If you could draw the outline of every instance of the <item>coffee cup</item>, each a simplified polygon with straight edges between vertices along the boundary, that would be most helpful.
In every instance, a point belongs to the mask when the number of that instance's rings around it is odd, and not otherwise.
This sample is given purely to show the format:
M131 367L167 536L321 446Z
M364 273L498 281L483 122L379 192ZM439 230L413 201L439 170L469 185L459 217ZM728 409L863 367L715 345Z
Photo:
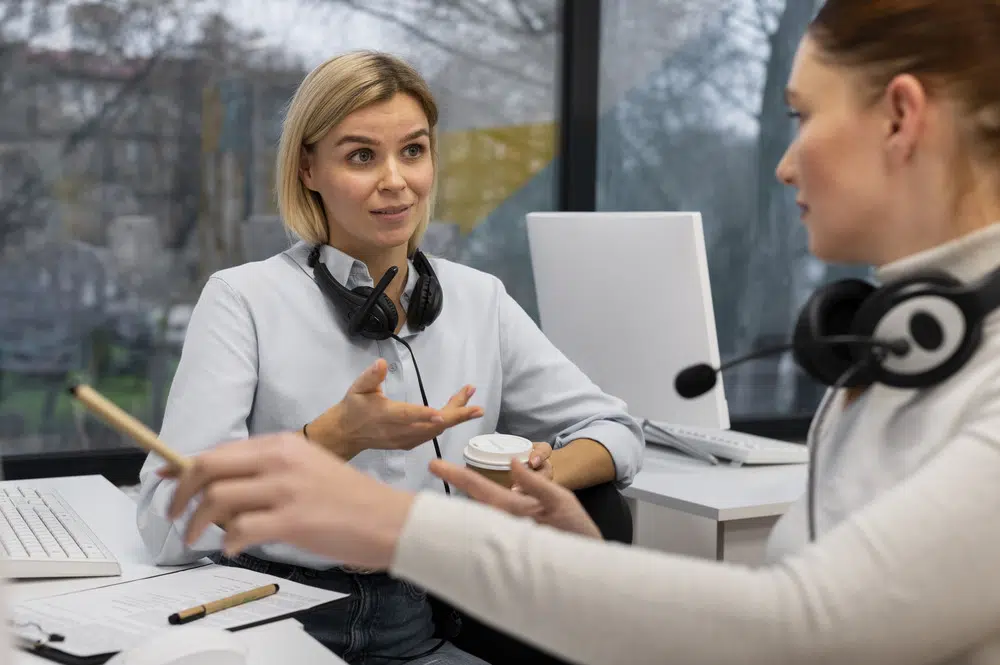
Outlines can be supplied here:
M533 445L531 441L522 437L511 435L494 433L475 436L468 442L463 455L468 468L499 484L509 488L513 483L510 470L511 464L515 460L525 463L529 460Z

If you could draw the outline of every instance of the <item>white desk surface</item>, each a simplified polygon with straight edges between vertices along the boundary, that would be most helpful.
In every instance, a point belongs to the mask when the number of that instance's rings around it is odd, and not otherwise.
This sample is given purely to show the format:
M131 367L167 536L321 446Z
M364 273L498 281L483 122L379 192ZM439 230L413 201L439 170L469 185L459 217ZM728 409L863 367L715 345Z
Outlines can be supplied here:
M779 516L805 492L807 479L807 464L731 466L725 463L714 465L654 444L647 444L643 466L630 487L624 492L627 497L722 522L734 520Z
M122 567L122 575L116 577L74 578L10 581L4 589L5 603L9 604L159 575L178 570L178 567L161 567L154 565L143 544L136 525L135 502L101 475L0 482L56 490L115 555ZM280 663L315 663L319 665L342 665L343 661L307 634L294 618L237 632L246 640L252 654L247 665L276 665ZM53 662L18 650L14 661L15 665L33 665Z
M173 572L184 567L160 567L153 564L140 537L136 523L136 507L135 502L102 476L93 475L43 479L3 481L0 485L13 484L30 487L55 489L113 553L121 564L122 574L118 577L72 578L12 581L5 592L9 602L16 603L31 599L104 586ZM207 558L201 563L211 563Z

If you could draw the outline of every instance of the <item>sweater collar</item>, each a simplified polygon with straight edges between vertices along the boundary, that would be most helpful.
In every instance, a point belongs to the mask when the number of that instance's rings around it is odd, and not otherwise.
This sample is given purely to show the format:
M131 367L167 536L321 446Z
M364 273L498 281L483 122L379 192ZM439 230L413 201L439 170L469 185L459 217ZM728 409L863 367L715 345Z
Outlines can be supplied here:
M918 272L931 271L944 271L964 283L972 282L986 275L1000 265L1000 221L962 237L909 256L881 267L875 271L878 280L883 283L897 280Z

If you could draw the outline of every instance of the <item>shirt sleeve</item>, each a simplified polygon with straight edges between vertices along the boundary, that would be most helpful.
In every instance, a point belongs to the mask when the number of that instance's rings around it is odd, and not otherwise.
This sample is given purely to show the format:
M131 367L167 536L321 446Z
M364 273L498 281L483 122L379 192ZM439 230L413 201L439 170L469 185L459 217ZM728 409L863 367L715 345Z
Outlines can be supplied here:
M179 363L169 392L160 438L169 446L183 455L192 455L226 441L246 438L249 434L247 420L251 411L257 383L257 342L253 320L244 299L220 277L214 275L207 283L191 315ZM159 478L154 472L166 463L158 456L150 454L140 472L140 490L137 502L137 525L146 546L159 565L187 564L221 548L223 531L213 524L190 549L183 544L183 534L189 519L197 506L194 501L183 516L173 523L166 516L176 482Z
M674 662L690 665L780 665L865 663L920 665L945 662L982 645L997 633L1000 622L1000 591L996 563L1000 553L1000 414L968 427L914 475L798 553L768 568L749 568L589 540L536 525L470 502L421 494L414 505L395 554L391 573L421 586L487 622L579 664L620 662L625 653L635 665Z
M625 402L601 391L585 374L551 343L525 311L501 288L499 311L499 330L503 379L501 403L501 421L510 432L537 441L547 441L556 449L576 439L585 438L595 440L605 447L613 458L619 487L628 486L641 467L645 441L639 422L629 415Z

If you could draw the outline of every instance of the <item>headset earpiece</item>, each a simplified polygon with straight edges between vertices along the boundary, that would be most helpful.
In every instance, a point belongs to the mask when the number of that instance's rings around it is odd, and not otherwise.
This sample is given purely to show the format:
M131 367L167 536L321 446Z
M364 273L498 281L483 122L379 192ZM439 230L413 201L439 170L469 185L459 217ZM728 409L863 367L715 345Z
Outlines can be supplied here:
M804 371L825 385L832 385L849 370L872 360L859 370L847 387L879 383L896 388L910 389L927 388L946 380L962 369L973 355L981 340L983 320L1000 306L1000 272L999 268L976 283L966 285L947 273L928 271L890 282L878 288L859 279L842 280L822 287L813 294L800 313L793 338L795 358ZM884 353L867 346L816 343L824 337L845 335L863 339L903 342L906 353Z
M858 362L850 345L814 343L819 339L849 334L857 309L876 289L871 283L857 279L846 279L822 286L808 300L800 312L793 334L793 352L795 360L805 372L824 385L832 385ZM860 374L847 386L862 385L867 377Z
M419 249L413 253L412 260L419 276L410 298L410 303L407 310L407 317L410 327L416 330L422 330L437 318L443 308L443 293L437 278L429 261Z
M398 310L384 291L399 270L394 267L385 273L375 287L361 286L350 289L338 282L320 260L320 246L316 245L309 253L308 264L313 269L315 281L347 323L349 335L376 340L388 339L394 334L399 323ZM407 319L411 328L421 330L434 321L442 310L443 298L440 285L428 259L418 249L411 258L419 276L410 298L410 303L407 309Z
M874 293L858 310L853 328L858 334L881 338L891 337L906 340L911 351L904 355L884 358L873 370L873 380L895 388L925 388L944 381L963 367L979 345L983 318L988 312L978 313L965 306L978 287L967 287L950 275L938 272L928 272L885 285Z

